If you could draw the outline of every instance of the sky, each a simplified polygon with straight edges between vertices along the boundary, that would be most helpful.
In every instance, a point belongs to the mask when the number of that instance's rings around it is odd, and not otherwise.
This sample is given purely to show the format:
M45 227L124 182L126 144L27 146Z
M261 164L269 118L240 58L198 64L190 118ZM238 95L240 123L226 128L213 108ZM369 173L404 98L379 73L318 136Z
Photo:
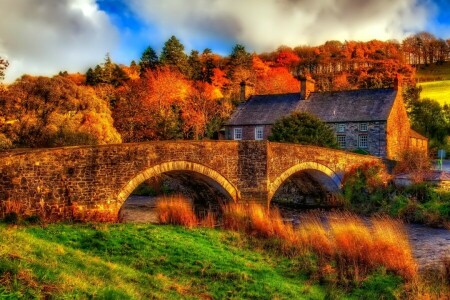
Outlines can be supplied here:
M145 47L150 46L159 52L165 43L173 34L184 44L187 54L193 49L201 51L207 47L222 55L228 55L236 43L243 44L249 52L275 51L279 46L318 45L328 40L351 40L366 41L374 39L384 40L395 39L400 40L412 34L425 30L440 38L450 39L450 0L0 0L0 57L6 58L10 62L4 82L9 83L24 74L51 76L61 71L84 73L89 68L103 62L106 53L110 53L113 62L129 65L132 60L138 61Z

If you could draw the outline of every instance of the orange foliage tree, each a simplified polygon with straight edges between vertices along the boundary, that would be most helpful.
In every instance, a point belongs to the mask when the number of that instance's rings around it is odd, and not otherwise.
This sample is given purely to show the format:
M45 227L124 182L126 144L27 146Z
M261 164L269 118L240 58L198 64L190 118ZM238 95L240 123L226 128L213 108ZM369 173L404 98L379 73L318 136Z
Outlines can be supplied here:
M40 147L87 144L97 144L120 143L121 137L114 127L110 111L106 102L97 97L93 89L85 86L77 86L71 79L61 76L57 76L52 78L24 76L1 92L2 105L1 116L5 121L0 128L0 132L6 135L17 146Z

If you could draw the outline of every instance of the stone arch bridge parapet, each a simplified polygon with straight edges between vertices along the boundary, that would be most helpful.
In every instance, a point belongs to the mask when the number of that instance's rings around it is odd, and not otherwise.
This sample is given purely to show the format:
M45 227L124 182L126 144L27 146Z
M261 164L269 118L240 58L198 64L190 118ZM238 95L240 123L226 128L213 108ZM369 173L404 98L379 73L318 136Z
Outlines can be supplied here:
M263 141L166 141L142 143L26 150L22 149L0 153L0 216L5 213L6 202L11 201L19 201L27 214L33 214L44 208L53 214L62 218L66 209L75 203L87 210L104 209L118 210L125 199L142 181L166 172L193 172L205 177L215 187L222 190L231 199L238 201L257 201L268 203L278 187L291 175L307 170L324 178L323 184L328 184L330 188L339 189L343 173L350 167L366 162L379 161L379 158L324 148L299 145L274 143Z

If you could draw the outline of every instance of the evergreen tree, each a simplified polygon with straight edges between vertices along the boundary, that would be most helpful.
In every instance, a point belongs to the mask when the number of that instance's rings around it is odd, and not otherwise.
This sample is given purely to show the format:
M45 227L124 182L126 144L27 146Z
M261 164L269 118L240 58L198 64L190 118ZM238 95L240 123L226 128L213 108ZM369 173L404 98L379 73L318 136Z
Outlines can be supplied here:
M105 57L105 60L103 64L102 69L100 80L101 83L106 83L108 84L112 82L114 69L115 69L115 65L112 61L108 52Z
M149 46L143 52L139 62L141 74L145 73L145 71L149 69L151 70L155 70L159 64L160 63L157 55L153 48Z
M178 69L183 75L188 76L189 66L188 68L187 56L184 52L184 46L174 35L168 40L166 41L162 50L160 58L160 62L165 65Z
M5 71L9 64L8 61L0 57L0 81L4 79Z
M202 53L203 62L201 75L202 81L207 82L211 84L212 82L212 78L214 75L214 70L215 66L211 49L207 48Z
M190 71L189 74L189 78L192 80L202 80L202 64L199 57L199 52L195 50L192 50L188 59L188 63Z
M98 77L96 71L95 71L91 68L89 68L86 73L85 76L86 76L85 83L87 85L89 85L94 86L98 84ZM101 67L97 65L98 69L99 68Z
M229 64L232 69L238 67L247 68L251 68L252 66L252 55L248 52L246 50L244 46L237 43L234 47L230 56L230 60Z

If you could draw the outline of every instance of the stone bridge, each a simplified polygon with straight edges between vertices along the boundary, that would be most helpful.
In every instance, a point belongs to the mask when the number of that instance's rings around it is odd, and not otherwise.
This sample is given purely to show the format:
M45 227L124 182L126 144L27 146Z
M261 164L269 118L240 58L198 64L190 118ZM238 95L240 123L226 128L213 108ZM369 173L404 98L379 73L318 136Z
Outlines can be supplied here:
M67 212L74 205L87 211L108 210L114 213L118 211L129 195L144 181L163 174L181 174L193 181L202 181L232 201L258 201L269 205L272 198L280 186L290 177L304 171L331 192L340 190L343 175L350 167L367 162L380 161L379 158L319 147L258 141L165 141L157 142L96 146L69 147L48 149L21 149L0 153L0 217L5 211L7 206L19 202L25 214L35 214L43 210L61 218L67 217Z

